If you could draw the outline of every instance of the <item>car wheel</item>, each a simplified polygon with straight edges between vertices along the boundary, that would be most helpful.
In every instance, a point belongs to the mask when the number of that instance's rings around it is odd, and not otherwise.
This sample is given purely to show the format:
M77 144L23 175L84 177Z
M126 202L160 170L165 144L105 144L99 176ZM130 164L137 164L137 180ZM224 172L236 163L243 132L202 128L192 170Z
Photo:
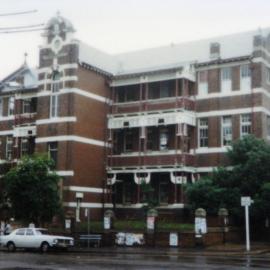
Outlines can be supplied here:
M7 244L7 248L9 252L14 252L16 249L16 247L14 243L12 242L8 242Z
M44 242L42 243L40 248L41 252L46 253L49 249L50 246L49 245L47 242Z

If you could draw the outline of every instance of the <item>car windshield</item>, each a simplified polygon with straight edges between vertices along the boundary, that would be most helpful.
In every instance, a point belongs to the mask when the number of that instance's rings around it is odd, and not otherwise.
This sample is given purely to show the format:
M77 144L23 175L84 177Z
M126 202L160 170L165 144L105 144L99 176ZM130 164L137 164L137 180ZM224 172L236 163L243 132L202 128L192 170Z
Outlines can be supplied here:
M48 230L44 229L36 229L36 234L39 235L49 235Z

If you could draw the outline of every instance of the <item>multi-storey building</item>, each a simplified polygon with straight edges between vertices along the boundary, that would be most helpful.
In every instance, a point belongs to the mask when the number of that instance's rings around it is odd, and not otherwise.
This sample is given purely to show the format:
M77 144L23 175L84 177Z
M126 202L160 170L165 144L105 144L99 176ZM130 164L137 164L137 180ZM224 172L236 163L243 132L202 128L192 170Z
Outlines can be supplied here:
M142 182L149 183L152 187L154 197L163 213L180 213L186 203L183 187L184 183L197 181L204 174L210 173L218 165L229 165L225 154L232 141L250 133L267 140L270 133L270 63L270 40L269 29L248 32L209 39L114 55L107 54L89 46L73 38L74 29L71 23L58 15L49 21L44 35L44 43L40 48L39 68L34 72L25 65L1 82L0 101L1 169L6 168L25 154L36 152L48 152L56 162L56 170L62 177L61 185L64 205L69 210L77 207L76 197L82 197L81 208L91 208L91 216L98 217L106 208L113 208L118 215L124 214L133 216L140 212L145 198L141 186Z

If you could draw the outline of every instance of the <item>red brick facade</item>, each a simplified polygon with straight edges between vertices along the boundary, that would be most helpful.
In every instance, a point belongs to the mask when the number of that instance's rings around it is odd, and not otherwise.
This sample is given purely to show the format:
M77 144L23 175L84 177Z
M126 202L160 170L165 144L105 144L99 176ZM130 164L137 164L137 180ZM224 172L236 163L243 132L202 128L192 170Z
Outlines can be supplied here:
M0 130L1 142L0 147L1 175L24 154L36 152L49 152L57 158L56 170L62 178L62 192L63 204L66 209L75 213L77 209L91 208L91 218L100 218L105 208L113 208L118 214L139 212L145 199L141 189L141 182L145 181L153 187L153 195L162 211L174 211L184 207L185 199L183 191L183 184L196 181L204 174L210 173L214 167L229 164L225 154L231 142L251 132L258 137L268 139L270 135L269 52L266 37L251 35L250 40L253 50L228 57L222 55L224 43L215 43L216 47L211 49L209 41L208 61L198 60L168 66L162 65L146 69L135 68L138 62L134 61L134 71L114 71L115 67L126 61L128 66L132 55L114 62L112 57L87 47L72 37L74 31L72 26L67 20L57 17L50 20L45 36L45 42L40 49L39 69L35 73L25 65L3 80L0 89ZM80 206L76 200L82 196ZM83 217L83 210L76 214ZM29 83L29 75L35 83ZM13 106L10 97L14 98Z

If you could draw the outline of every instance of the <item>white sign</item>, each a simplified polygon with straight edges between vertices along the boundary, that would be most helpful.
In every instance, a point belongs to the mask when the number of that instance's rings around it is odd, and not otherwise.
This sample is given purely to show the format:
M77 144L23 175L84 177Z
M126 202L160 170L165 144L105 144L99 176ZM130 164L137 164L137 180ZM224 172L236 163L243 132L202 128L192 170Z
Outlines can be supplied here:
M200 217L195 217L195 233L198 234L206 234L207 232L206 218Z
M155 228L155 217L149 216L151 217L147 217L147 229L150 230L154 230Z
M121 245L131 246L138 245L143 245L144 243L144 235L142 234L124 233L121 233L121 232L116 234L116 240L115 238L116 244Z
M170 246L178 246L178 234L176 233L170 233L170 235L169 242Z
M105 215L104 220L104 229L110 229L111 227L111 221L110 217L106 217Z
M251 204L252 202L253 204L253 200L251 200L251 197L245 196L246 197L241 197L241 206L250 206Z
M71 220L70 219L66 219L65 222L65 227L66 229L70 229L71 227Z

